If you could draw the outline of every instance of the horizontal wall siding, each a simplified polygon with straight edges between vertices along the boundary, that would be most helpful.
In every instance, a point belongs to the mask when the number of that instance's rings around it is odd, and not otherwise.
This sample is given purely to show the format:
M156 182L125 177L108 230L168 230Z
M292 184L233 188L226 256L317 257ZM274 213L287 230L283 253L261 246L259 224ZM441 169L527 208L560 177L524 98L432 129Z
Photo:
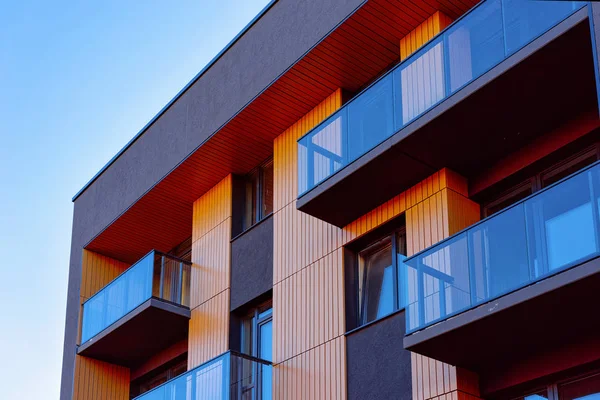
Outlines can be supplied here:
M232 198L232 177L230 174L204 195L194 202L193 212L191 299L191 315L188 344L188 369L191 369L215 357L228 350L229 326L230 279Z

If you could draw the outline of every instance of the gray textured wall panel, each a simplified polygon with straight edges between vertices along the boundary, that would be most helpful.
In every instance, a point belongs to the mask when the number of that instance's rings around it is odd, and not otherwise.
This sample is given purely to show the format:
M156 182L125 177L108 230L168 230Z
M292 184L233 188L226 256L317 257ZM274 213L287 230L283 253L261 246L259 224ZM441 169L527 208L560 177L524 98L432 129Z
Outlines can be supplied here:
M272 289L273 283L273 217L270 216L234 240L231 245L231 289L230 308L234 310Z
M347 366L348 400L357 400L388 399L408 400L412 399L411 355L409 351L404 350L403 343L405 332L405 313L401 312L347 335Z
M227 121L233 116L361 4L364 0L279 0L265 15L244 34L241 38L147 129L145 133L126 151L75 200L66 318L66 327L60 400L66 400L72 397L82 255L82 247L106 227Z

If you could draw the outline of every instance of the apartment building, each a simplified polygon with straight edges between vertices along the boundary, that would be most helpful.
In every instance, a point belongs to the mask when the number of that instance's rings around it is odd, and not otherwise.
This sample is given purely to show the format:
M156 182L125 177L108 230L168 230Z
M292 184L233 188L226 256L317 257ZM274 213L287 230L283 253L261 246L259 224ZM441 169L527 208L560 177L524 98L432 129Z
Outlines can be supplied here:
M75 196L61 395L61 400L350 399L539 399L564 400L600 397L600 162L599 73L600 5L589 2L522 0L281 0L273 2Z

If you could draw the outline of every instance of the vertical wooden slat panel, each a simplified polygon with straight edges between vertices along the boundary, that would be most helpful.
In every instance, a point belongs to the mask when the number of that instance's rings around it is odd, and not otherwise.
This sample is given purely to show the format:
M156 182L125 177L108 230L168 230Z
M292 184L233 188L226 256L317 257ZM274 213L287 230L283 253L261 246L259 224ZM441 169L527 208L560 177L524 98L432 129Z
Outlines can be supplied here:
M275 231L274 254L274 380L278 386L275 390L276 398L304 398L308 399L327 398L335 392L330 389L338 383L333 381L336 377L345 388L345 377L336 373L345 366L345 352L333 352L327 342L343 340L343 307L342 303L335 304L338 286L343 283L342 253L339 249L341 243L335 239L341 236L341 230L297 210L295 204L297 193L297 139L315 126L341 106L341 89L337 91L274 140L274 227Z
M129 386L130 372L128 368L122 367L93 359L79 356L76 356L75 367L75 381L73 395L73 400L129 400Z
M192 310L188 343L188 369L193 368L219 355L227 350L228 345L229 323L229 288Z
M86 300L104 287L131 265L119 261L84 249L82 260L82 279L80 295Z
M108 398L109 393L114 393L114 399L129 399L129 369L84 357L76 356L73 399L98 400ZM78 325L78 336L77 343L81 342L81 334L83 303L108 284L131 265L84 249L82 257L82 278L80 290L80 309ZM124 380L126 385L119 384Z
M448 170L442 170L366 214L341 230L296 210L294 201L297 195L297 139L304 133L340 106L342 92L338 91L274 140L274 148L274 238L274 377L276 398L346 398L345 352L343 300L343 267L341 246L399 215L406 212L408 251L412 254L437 242L457 230L459 226L471 224L478 217L477 206L465 197L466 180ZM455 368L413 353L411 357L413 376L413 398L425 400L450 394L457 385ZM415 36L411 46L422 45L449 22L439 15L437 20L428 21ZM415 51L407 44L401 44L406 51Z
M189 325L188 348L188 369L193 368L228 350L229 324L230 250L232 203L232 176L229 175L193 203L192 247L191 306L192 311Z
M433 180L431 188L438 191L430 194L427 199L417 195L413 198L416 203L409 205L406 211L408 251L410 255L422 250L476 222L480 217L479 205L466 197L467 191L466 180L448 169L443 169L437 174L438 178ZM458 375L456 367L447 365L440 362L414 353L411 357L413 364L413 398L425 400L445 395L456 396L457 388L462 381L468 382L468 390L477 397L475 378L467 372Z

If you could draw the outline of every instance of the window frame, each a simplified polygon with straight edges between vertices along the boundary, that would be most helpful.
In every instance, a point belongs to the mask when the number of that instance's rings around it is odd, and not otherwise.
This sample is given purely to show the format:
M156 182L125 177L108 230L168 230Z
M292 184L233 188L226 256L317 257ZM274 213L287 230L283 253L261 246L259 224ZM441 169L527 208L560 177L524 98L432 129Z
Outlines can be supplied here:
M269 212L265 212L265 197L264 193L265 187L265 170L269 168L273 169L273 157L271 156L249 172L244 177L245 190L244 195L243 227L242 232L243 232L251 228L269 216L273 214L273 209ZM253 214L251 205L248 210L249 203L255 203L257 208ZM248 186L251 186L254 193L248 195ZM255 178L257 182L253 182ZM271 197L273 197L273 193L271 193ZM270 202L274 202L272 198Z
M259 358L260 348L259 332L261 326L270 322L273 322L273 309L272 300L269 300L252 309L252 311L246 314L241 318L240 329L240 352L253 357ZM243 347L245 340L246 333L244 327L247 320L251 320L251 348L250 355ZM270 311L267 315L261 317L261 314ZM265 360L269 362L273 360Z
M507 189L499 192L495 191L484 197L481 201L481 218L486 218L510 207L510 204L501 209L491 212L489 211L499 205L508 201L524 190L530 189L529 195L533 194L543 189L555 181L546 184L546 180L554 177L590 158L595 158L594 162L600 160L600 143L594 143L594 144L567 155L563 153L563 157L558 158L548 159L551 155L541 160L541 164L538 164L530 169L528 173L517 176L508 177L498 183L514 182Z
M239 347L240 353L248 355L256 358L263 359L260 355L261 350L260 347L261 339L260 335L261 327L269 323L273 324L273 305L271 299L253 308L240 318L239 330L240 338ZM255 362L252 367L253 369L253 374L256 378L252 383L246 387L240 388L241 391L248 390L253 391L257 399L263 399L262 379L263 379L262 365L257 365ZM250 331L251 339L251 351L244 350L244 345L247 333L245 328L247 320L251 322L251 327ZM271 362L273 360L264 360ZM266 313L266 315L260 315Z
M403 236L406 244L406 227L405 225L395 229L364 247L355 253L356 276L359 277L359 283L356 288L355 299L356 297L358 315L356 316L357 324L357 328L387 317L395 313L404 309L406 305L402 304L399 284L400 274L400 263L398 262L399 236ZM364 254L371 255L388 246L390 246L392 262L393 300L392 311L386 314L368 321L368 293L367 280L368 274L366 270L366 264L364 260Z
M185 352L148 372L141 376L130 382L130 398L140 396L169 381L188 372L188 353ZM164 376L165 382L151 387L143 391L143 385L146 385L155 380L160 378ZM184 370L178 374L175 372L182 367Z
M562 400L559 395L561 387L581 381L600 375L600 369L596 368L589 369L590 370L554 380L546 384L531 385L523 390L521 392L518 396L508 396L504 398L512 400L523 400L528 396L535 394L543 390L546 390L548 395L548 400Z

